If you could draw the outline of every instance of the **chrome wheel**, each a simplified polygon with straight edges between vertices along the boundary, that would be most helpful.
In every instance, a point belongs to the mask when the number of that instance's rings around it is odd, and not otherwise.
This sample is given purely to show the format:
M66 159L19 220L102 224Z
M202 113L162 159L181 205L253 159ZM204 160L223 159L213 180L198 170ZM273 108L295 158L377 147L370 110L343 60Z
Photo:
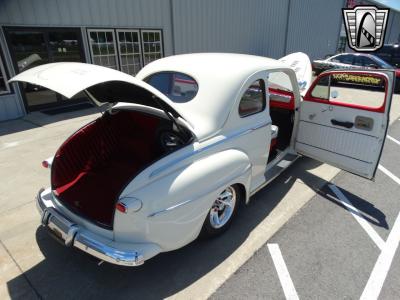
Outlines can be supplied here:
M209 216L210 220L210 224L212 228L217 229L223 227L231 218L233 214L236 203L237 198L235 189L231 185L222 192L214 202L210 211Z

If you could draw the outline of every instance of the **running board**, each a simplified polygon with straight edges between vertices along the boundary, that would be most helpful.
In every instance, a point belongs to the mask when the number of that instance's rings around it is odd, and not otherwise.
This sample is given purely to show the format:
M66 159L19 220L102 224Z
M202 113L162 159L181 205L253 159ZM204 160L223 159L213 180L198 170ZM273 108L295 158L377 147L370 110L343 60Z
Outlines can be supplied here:
M292 164L294 163L299 156L298 155L290 154L286 154L276 165L271 168L264 174L265 178L265 182L258 187L253 191L252 190L251 195L253 195L257 192L263 188L277 177L286 169Z

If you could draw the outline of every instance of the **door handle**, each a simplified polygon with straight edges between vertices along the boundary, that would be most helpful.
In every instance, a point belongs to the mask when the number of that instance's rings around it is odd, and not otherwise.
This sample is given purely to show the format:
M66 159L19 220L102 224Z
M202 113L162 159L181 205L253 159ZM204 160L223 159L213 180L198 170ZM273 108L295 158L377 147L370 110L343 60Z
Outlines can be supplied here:
M340 121L333 119L331 119L331 123L334 125L343 127L347 128L351 128L355 125L354 124L353 122L344 121Z

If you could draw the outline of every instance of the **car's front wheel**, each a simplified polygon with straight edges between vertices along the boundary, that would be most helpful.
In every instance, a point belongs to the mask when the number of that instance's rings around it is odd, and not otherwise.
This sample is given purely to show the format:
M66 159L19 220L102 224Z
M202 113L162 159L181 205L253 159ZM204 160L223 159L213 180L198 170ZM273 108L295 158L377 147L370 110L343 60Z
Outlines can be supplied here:
M227 230L231 223L242 200L242 194L241 190L238 185L232 185L225 188L214 201L210 210L203 225L201 236L206 237L210 237L218 235L222 233Z

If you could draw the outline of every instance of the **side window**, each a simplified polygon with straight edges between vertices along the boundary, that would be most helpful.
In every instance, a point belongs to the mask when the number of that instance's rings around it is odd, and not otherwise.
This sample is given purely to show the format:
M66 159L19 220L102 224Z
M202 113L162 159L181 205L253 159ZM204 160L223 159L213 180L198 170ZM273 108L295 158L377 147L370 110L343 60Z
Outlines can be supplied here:
M349 55L341 55L339 56L338 56L332 59L332 61L346 64L352 64L353 62L353 56Z
M266 105L265 86L264 81L260 79L256 81L246 90L241 99L239 105L239 113L240 117L244 117L263 111Z
M336 102L349 105L359 105L374 108L379 108L384 104L385 96L385 81L383 77L374 74L340 73L335 73L330 76L330 81L329 102Z
M363 107L374 110L382 108L385 101L385 97L386 83L384 77L376 74L353 73L345 72L347 73L335 72L335 73L321 77L310 93L311 98L317 98L314 100L324 100L333 105L354 107L354 105ZM306 99L312 101L314 99Z
M356 59L355 60L354 65L368 67L378 67L378 65L371 59L367 57L362 56L358 56L354 58Z
M316 98L321 99L328 100L329 98L329 82L330 76L325 76L321 77L311 92L311 96Z

